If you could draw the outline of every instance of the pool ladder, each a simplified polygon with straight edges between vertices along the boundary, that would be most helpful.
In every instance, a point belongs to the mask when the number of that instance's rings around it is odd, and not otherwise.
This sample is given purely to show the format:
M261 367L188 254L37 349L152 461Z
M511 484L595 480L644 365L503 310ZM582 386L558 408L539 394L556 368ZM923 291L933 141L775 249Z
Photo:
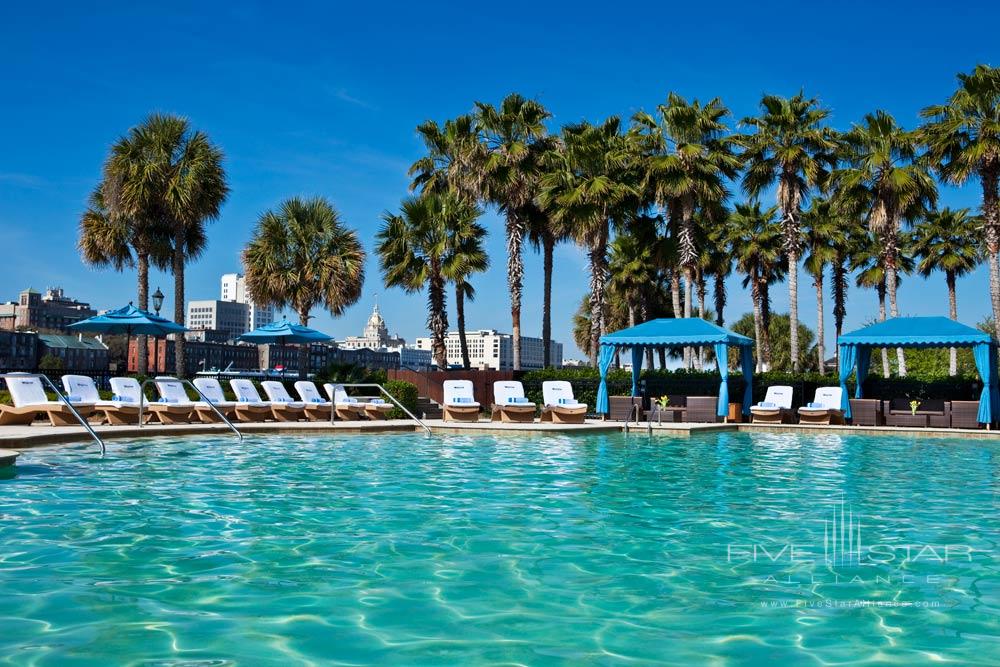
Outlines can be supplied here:
M98 435L86 419L82 417L73 405L68 399L45 374L18 373L6 373L0 374L0 378L5 380L9 377L22 378L34 377L39 379L56 395L58 399L68 407L71 413L96 443L100 446L102 455L104 455L106 451L105 443Z
M143 381L140 387L139 398L139 427L143 427L143 407L145 400L145 389L150 383L154 383L158 380L167 380L179 382L195 391L203 402L209 405L215 413L233 432L238 438L240 442L243 442L243 435L235 426L201 391L198 387L188 380L181 378L166 376L159 376L155 378L150 378Z
M404 412L418 425L424 429L426 435L431 435L431 431L422 420L417 417L385 389L381 384L375 383L332 383L343 387L362 388L376 388ZM331 408L331 424L336 421L336 407L334 404Z

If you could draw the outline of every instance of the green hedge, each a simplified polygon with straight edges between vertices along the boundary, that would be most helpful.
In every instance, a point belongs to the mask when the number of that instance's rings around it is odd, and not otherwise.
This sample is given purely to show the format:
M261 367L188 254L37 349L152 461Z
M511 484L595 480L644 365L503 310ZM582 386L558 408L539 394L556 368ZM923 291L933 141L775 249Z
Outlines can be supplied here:
M386 390L411 412L419 418L421 415L417 414L418 391L416 385L407 381L399 380L388 380L383 385ZM409 419L408 415L397 407L394 407L387 417L391 419Z
M894 398L910 398L956 400L978 400L982 385L978 377L968 376L911 375L904 378L894 377L884 378L870 373L864 384L864 397L886 400ZM667 394L696 395L718 395L719 374L713 371L659 370L644 370L641 375L640 391L647 397ZM599 376L595 368L550 369L526 372L521 377L527 397L539 403L542 397L541 385L544 380L566 380L572 382L576 399L595 407ZM794 404L799 405L812 400L817 387L839 385L839 376L814 373L765 372L754 376L754 402L762 401L769 385L787 385L792 387ZM607 380L610 395L628 395L631 391L631 372L616 369L609 372ZM728 381L730 397L735 400L742 395L744 384L742 374L730 372ZM853 397L855 383L853 377L846 383Z

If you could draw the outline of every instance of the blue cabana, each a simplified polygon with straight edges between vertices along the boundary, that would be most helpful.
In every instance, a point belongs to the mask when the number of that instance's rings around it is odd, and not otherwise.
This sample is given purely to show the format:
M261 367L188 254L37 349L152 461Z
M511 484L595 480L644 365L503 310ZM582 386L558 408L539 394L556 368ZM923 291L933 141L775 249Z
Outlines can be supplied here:
M991 424L1000 413L1000 385L997 378L997 343L989 334L945 317L902 317L885 320L843 335L838 339L839 351L839 371L845 417L850 417L850 407L846 383L852 372L857 373L855 398L863 398L862 386L868 372L872 350L878 348L903 347L920 348L968 347L972 348L974 359L983 384L980 398L978 422Z
M664 318L650 321L600 337L598 364L600 375L600 383L597 396L597 412L607 414L609 410L609 404L606 377L617 351L626 348L631 349L632 363L632 396L638 395L638 383L641 370L643 354L646 348L674 348L709 345L714 347L717 365L721 376L717 414L721 417L728 416L728 346L740 347L742 369L745 385L742 406L742 413L748 416L752 400L753 340L699 318Z

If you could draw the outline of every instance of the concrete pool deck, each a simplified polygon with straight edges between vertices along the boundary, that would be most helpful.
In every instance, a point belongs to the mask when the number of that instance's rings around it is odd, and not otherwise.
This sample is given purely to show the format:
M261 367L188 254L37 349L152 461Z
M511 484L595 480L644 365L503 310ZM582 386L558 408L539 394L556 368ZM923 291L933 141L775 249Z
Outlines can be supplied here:
M715 432L737 432L792 433L818 435L912 436L926 438L974 438L1000 441L1000 431L918 428L808 425L800 424L700 423L633 423L627 426L628 433L684 437ZM441 420L426 420L425 424L435 434L454 434L477 435L502 433L523 435L620 433L626 430L624 423L588 419L583 425L557 424L548 422L518 423L505 423L482 420L475 422L445 422ZM237 428L246 436L285 434L291 435L352 434L418 432L422 429L411 420L388 420L384 421L320 422L277 422L237 424ZM32 426L0 426L0 468L13 465L20 450L36 447L93 442L79 426L53 427L39 423ZM219 435L232 434L227 426L217 424L157 425L142 426L94 426L94 430L106 441L166 436Z

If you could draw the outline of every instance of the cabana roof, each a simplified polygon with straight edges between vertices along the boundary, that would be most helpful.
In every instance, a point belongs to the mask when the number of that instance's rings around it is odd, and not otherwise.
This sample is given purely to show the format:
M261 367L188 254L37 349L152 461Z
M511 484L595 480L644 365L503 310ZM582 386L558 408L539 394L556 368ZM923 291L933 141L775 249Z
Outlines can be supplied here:
M936 347L969 346L992 343L993 339L990 335L975 328L942 316L930 317L899 317L876 323L842 335L838 340L839 345L848 345L880 347L900 346L905 347Z
M679 347L699 345L712 345L724 343L735 346L748 347L753 345L752 339L735 333L700 318L662 318L645 322L635 326L604 335L600 339L600 344L621 347L641 346L648 347Z

